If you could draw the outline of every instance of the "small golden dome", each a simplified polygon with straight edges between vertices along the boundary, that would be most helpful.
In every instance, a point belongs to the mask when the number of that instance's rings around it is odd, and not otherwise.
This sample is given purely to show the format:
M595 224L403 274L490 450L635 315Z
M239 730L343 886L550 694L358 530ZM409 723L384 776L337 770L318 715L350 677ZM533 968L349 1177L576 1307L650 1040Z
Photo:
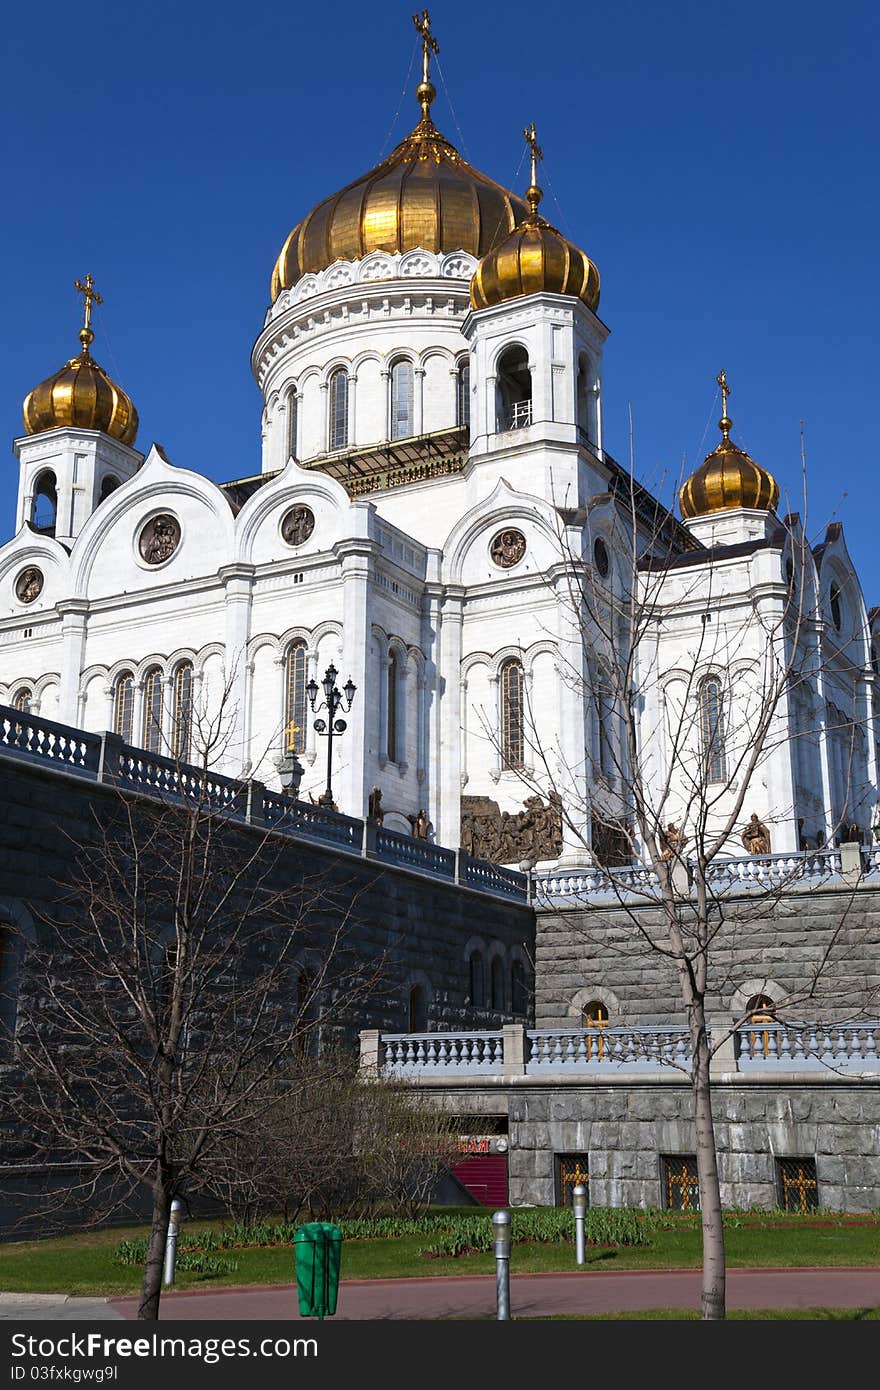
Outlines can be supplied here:
M774 511L779 501L779 487L772 475L746 453L731 442L729 436L733 421L727 416L726 399L730 391L723 370L718 377L723 397L723 413L719 423L723 438L701 466L682 486L679 496L681 514L687 520L735 508Z
M89 326L92 300L102 301L93 289L91 277L87 275L84 286L77 282L77 286L86 296L86 319L79 336L82 345L80 354L67 362L52 376L35 387L24 399L23 410L25 431L31 435L62 426L100 430L127 445L134 443L138 427L138 415L130 398L91 357L90 346L95 336Z
M526 216L527 210L522 200L472 167L436 128L428 112L435 88L422 82L416 92L424 113L419 123L382 163L343 189L320 202L288 235L274 268L271 285L272 303L306 273L322 271L339 259L353 262L378 249L393 254L420 248L437 254L461 250L480 258Z
M601 296L599 270L583 252L537 214L537 198L534 207L528 218L509 235L501 245L483 257L471 281L470 300L472 308L481 309L525 295L542 292L556 293L578 297L595 313ZM528 194L539 192L533 185Z

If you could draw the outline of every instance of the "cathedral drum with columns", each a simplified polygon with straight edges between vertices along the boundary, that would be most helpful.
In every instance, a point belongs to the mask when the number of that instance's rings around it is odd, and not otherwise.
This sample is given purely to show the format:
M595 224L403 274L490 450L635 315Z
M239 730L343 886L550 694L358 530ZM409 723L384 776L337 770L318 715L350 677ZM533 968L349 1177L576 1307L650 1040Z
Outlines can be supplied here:
M542 217L537 134L530 126L531 183L520 197L469 165L434 125L429 65L436 44L425 25L419 123L383 162L308 210L284 241L271 278L271 301L250 358L263 397L261 468L219 486L157 446L138 452L134 403L92 356L91 305L100 299L90 275L77 283L85 305L80 352L28 395L15 451L21 472L13 537L0 547L0 702L187 761L206 719L222 720L220 771L279 786L285 754L296 753L304 769L300 796L317 798L326 785L326 750L314 730L306 688L332 664L362 692L333 748L333 795L340 811L363 818L380 790L383 826L510 864L583 862L600 834L602 797L613 807L619 738L572 610L572 566L620 593L628 582L630 479L604 447L601 362L608 329L599 317L600 276L591 259ZM835 651L779 703L776 735L745 800L775 853L826 842L844 822L868 834L878 781L873 721L878 690L869 616L838 525L815 552L799 546L799 519L777 515L779 489L771 474L732 441L724 374L721 441L680 491L681 521L664 511L664 581L654 605L641 716L663 783L665 726L695 680L694 637L714 623L694 717L695 738L707 725L720 783L727 777L722 728L736 729L737 671L716 669L726 623L737 634L735 661L744 670L777 628L798 553L810 561L794 578L813 592L824 619L813 635ZM638 489L643 583L653 583L652 521L661 506ZM674 790L664 820L677 816Z

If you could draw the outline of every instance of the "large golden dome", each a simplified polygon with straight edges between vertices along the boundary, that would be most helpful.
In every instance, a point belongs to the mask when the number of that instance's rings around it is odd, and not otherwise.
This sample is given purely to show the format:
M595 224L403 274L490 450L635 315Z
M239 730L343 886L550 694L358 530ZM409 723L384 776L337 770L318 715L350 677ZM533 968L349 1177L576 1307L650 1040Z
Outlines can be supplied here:
M599 303L600 281L598 270L590 258L536 213L541 193L534 185L529 191L531 210L527 219L507 236L502 243L483 257L471 281L470 299L473 309L481 309L525 295L541 292L556 293L578 297L595 313Z
M480 258L527 216L527 209L522 200L472 167L435 127L428 111L435 90L430 83L421 84L417 93L424 109L421 121L381 164L319 204L291 231L280 253L271 280L272 301L307 273L323 270L338 259L353 261L377 250L398 253L419 248L439 254L460 249Z
M723 438L700 467L682 486L679 496L681 514L687 520L735 508L774 511L779 501L779 487L772 475L729 439L732 420L727 416L726 401L729 389L723 370L718 378L723 398L723 413L719 423Z
M86 296L86 314L84 326L79 333L81 353L67 362L52 376L35 387L26 397L23 404L24 427L31 436L60 426L100 430L127 445L134 443L138 427L138 414L130 398L91 357L90 348L94 335L89 325L92 299L102 302L92 286L91 276L86 276L85 286L76 285Z

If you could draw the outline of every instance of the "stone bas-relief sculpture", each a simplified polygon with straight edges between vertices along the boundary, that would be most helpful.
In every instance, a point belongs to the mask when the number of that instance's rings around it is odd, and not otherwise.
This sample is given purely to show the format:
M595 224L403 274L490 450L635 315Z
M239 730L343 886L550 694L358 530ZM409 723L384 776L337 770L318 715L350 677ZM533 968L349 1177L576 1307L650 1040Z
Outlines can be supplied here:
M301 545L312 535L315 525L315 518L311 509L303 505L299 505L288 510L281 523L281 534L284 541L294 547Z
M516 529L507 529L500 532L493 538L490 548L490 554L494 563L501 568L511 568L523 558L526 550L526 539L522 532Z
M140 534L139 545L140 555L147 564L156 565L161 564L172 556L180 543L181 533L180 526L176 518L169 514L160 514L146 524Z
M748 853L753 855L770 853L771 844L770 833L767 827L758 817L756 813L752 813L749 822L742 831L741 838L743 844Z
M550 792L548 804L538 795L531 796L524 801L525 809L518 813L500 812L497 802L485 796L464 796L461 802L461 846L472 856L504 864L519 863L527 858L532 862L558 858L562 851L562 802L557 792Z
M20 602L28 604L36 600L42 590L44 581L42 572L36 567L32 566L23 570L16 581L15 588L16 596Z

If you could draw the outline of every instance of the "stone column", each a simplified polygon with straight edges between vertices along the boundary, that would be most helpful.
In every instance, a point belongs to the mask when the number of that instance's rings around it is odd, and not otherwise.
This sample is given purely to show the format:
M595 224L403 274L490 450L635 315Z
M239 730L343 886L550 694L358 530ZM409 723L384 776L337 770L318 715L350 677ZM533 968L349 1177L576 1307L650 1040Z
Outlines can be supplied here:
M250 633L252 594L255 568L252 564L239 563L220 567L219 577L225 588L225 638L224 671L226 707L223 712L224 737L220 768L231 776L241 775L244 763L249 760L247 711L249 699L247 649Z
M80 708L80 681L83 668L89 609L89 601L82 599L70 599L57 603L56 610L61 618L62 640L58 716L58 721L80 728L83 712Z
M591 761L587 756L586 742L588 729L586 710L591 697L589 676L585 663L584 642L577 614L573 611L572 595L565 568L556 580L558 662L557 666L558 714L558 739L556 748L547 750L551 766L556 760L555 783L563 803L563 845L561 861L572 866L592 863L590 818L588 812L588 795L587 776ZM568 533L563 541L567 552L581 542Z
M426 372L424 367L416 366L414 370L414 400L413 404L414 412L413 427L414 433L417 437L424 433L424 381Z
M431 700L423 715L426 725L425 750L425 763L427 775L427 813L434 826L437 842L442 843L439 832L441 812L440 807L441 723L440 708L440 681L439 677L442 588L435 578L439 574L440 552L429 551L428 557L429 573L423 605L421 629L421 648L425 658L425 698Z
M334 798L341 812L356 817L366 816L369 788L367 721L375 692L370 689L368 660L371 640L370 582L379 546L371 537L372 521L376 509L372 503L353 503L350 514L355 533L351 538L337 543L333 550L341 563L343 587L343 631L338 683L340 690L350 676L358 689L350 714L338 713L348 724L346 733L335 743Z
M438 815L434 822L436 843L454 848L460 844L461 773L461 742L460 685L464 591L463 586L446 586L443 594L441 611L439 680L437 684L440 706L440 743L438 771L439 789Z

